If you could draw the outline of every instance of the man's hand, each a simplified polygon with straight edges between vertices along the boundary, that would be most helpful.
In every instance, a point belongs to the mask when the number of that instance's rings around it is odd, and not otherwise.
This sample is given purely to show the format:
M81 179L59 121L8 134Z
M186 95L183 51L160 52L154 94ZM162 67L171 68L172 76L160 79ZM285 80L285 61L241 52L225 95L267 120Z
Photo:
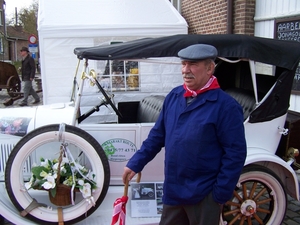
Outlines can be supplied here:
M124 185L128 179L129 182L133 177L134 177L136 173L129 168L128 167L124 167L124 172L122 177L123 181Z

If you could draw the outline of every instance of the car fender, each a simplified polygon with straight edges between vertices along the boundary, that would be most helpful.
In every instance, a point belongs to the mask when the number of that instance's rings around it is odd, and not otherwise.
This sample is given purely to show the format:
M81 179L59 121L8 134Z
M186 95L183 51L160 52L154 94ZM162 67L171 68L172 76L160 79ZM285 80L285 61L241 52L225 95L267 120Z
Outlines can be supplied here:
M70 103L55 103L57 104L45 105L35 106L19 108L13 108L1 109L0 119L4 121L10 125L12 125L14 119L22 118L27 121L30 121L26 125L26 132L24 132L22 136L31 131L37 128L45 125L63 123L70 124L72 123L72 119L74 112L74 106Z
M273 154L264 149L254 148L248 148L247 151L247 157L245 163L245 165L258 164L267 168L268 168L278 175L285 189L289 195L298 200L299 200L299 186L298 179L296 173L291 166L291 162L287 162L282 159L276 155Z
M36 113L35 120L35 129L42 126L50 124L56 124L65 123L71 125L72 123L72 119L74 112L74 108L72 104L70 103L56 103L54 104L38 106Z

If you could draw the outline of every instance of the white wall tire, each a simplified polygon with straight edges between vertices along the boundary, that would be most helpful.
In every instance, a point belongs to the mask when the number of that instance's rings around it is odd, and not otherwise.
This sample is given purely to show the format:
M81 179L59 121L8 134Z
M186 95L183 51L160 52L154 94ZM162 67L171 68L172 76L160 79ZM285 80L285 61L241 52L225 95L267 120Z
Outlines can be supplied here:
M231 200L224 205L221 218L221 224L234 225L262 225L260 224L268 225L281 224L285 216L287 205L287 198L286 193L280 180L276 174L267 168L257 165L251 165L244 168L233 196Z
M5 175L5 183L8 194L12 202L18 210L22 211L32 202L33 198L40 202L52 207L39 207L31 211L26 217L40 224L58 224L57 207L50 202L48 198L48 192L36 190L35 191L27 190L24 185L24 177L28 176L26 173L26 168L34 163L38 164L41 156L48 158L58 158L56 147L61 145L58 139L59 129L58 124L41 127L29 133L20 140L14 148L7 161ZM86 200L82 198L81 193L76 194L76 198L75 205L63 206L63 216L65 224L73 224L84 219L95 211L102 202L107 192L109 184L110 176L109 164L106 156L102 148L96 140L91 135L77 127L66 125L63 135L66 143L73 153L82 153L77 155L80 160L83 160L96 175L97 189L93 194L96 204L93 208L92 204L87 204Z

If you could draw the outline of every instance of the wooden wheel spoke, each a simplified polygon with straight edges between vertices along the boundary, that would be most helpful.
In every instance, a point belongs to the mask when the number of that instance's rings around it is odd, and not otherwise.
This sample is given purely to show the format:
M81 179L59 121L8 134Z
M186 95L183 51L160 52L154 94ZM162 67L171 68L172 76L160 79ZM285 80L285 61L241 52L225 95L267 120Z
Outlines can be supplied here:
M248 217L247 219L248 225L252 225L252 222L251 217Z
M263 225L264 223L263 222L256 213L252 215L254 216L253 217L257 220L259 224Z
M241 204L239 203L234 202L230 201L228 201L224 204L227 206L232 206L239 207L240 209Z
M267 213L265 214L270 214L271 213L270 210L265 209L261 208L257 208L256 211L258 212Z
M238 213L228 224L229 225L233 225L240 217L241 219L242 214L240 213Z
M247 188L246 183L244 183L242 184L243 194L243 199L246 200L248 196L247 193Z
M227 216L232 215L238 213L240 213L240 209L238 207L237 209L231 210L223 213L224 216Z
M257 201L256 204L259 205L265 204L272 201L272 199L270 198L265 199L260 201Z
M258 198L264 194L264 192L268 191L266 190L268 189L264 188L255 196L256 197L252 200L257 201Z
M254 182L251 189L249 196L249 199L252 199L257 186L257 182Z
M237 192L238 191L234 191L234 193L233 193L235 197L240 201L238 202L243 202L243 200Z
M247 216L243 215L240 221L239 225L243 225L245 221L246 217Z

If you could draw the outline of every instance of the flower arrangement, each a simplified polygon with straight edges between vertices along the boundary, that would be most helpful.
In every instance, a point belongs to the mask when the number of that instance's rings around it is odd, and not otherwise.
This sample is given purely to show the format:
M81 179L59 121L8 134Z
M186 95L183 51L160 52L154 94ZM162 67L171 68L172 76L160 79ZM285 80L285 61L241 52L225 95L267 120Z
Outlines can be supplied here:
M83 197L90 203L94 203L92 195L93 190L97 188L95 180L94 182L95 174L89 170L75 161L71 162L67 157L60 157L60 159L55 159L51 160L42 158L40 160L40 165L34 165L31 170L32 174L29 182L25 183L25 186L27 190L31 188L41 190L45 190L49 191L49 197L51 193L51 195L54 199L57 194L58 185L62 184L66 186L70 187L71 196L73 197L73 192L77 190L81 192Z

